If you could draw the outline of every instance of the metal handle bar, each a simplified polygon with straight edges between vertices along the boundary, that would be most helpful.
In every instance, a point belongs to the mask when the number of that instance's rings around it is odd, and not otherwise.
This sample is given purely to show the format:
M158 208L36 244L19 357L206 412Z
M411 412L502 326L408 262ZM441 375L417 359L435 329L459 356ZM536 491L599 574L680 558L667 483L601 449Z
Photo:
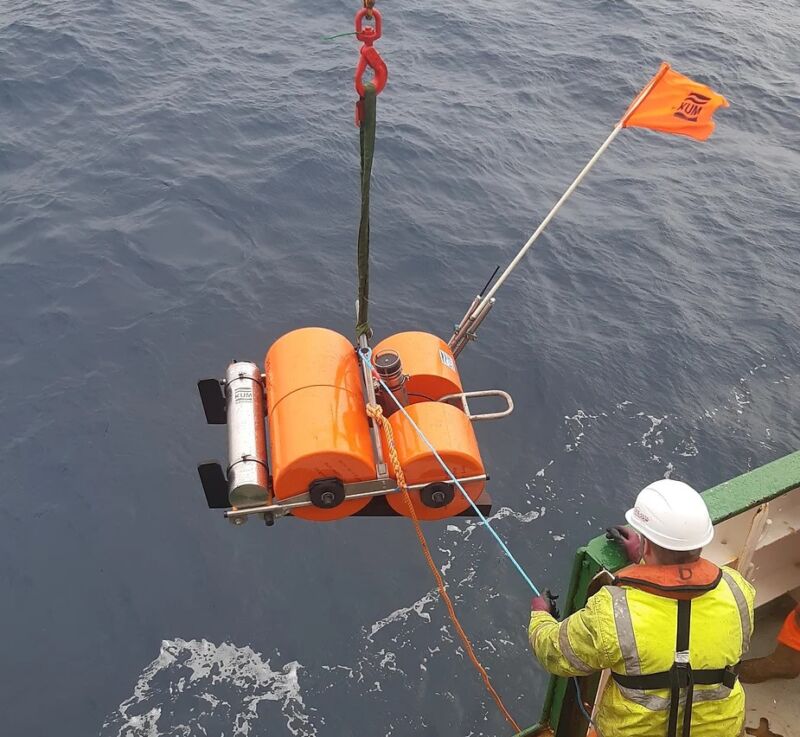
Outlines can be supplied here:
M480 391L476 391L456 393L441 397L439 401L453 403L452 399L459 401L464 412L471 421L477 421L499 419L508 416L513 412L514 406L513 400L509 393L502 390L484 390ZM482 397L498 397L504 399L507 405L505 409L497 412L472 414L468 401L471 398L480 398Z

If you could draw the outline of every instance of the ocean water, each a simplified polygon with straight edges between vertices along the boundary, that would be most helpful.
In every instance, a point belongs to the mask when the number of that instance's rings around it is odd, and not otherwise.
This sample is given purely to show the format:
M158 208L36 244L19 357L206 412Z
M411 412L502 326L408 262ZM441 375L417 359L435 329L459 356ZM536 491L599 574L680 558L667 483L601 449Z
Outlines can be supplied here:
M235 529L205 507L194 463L224 453L224 432L204 424L194 381L221 373L230 358L258 360L273 340L297 326L322 325L352 336L359 184L352 73L358 56L354 38L321 39L350 30L357 3L253 3L242 0L5 0L0 6L0 581L3 734L36 736L274 735L486 736L509 733L457 642L408 521L371 519L319 525L290 520ZM796 2L579 0L569 3L412 0L382 5L385 37L378 43L391 77L381 98L373 189L372 323L378 337L409 328L447 335L494 266L507 263L663 59L725 94L731 102L708 143L625 130L499 294L498 305L459 363L467 388L504 388L516 399L512 418L478 428L495 504L495 525L537 583L564 591L574 549L616 521L642 485L667 474L705 488L800 447L800 266L797 259L800 188L800 15ZM464 519L428 525L429 540L475 647L517 722L536 722L547 681L527 650L528 591L483 529Z

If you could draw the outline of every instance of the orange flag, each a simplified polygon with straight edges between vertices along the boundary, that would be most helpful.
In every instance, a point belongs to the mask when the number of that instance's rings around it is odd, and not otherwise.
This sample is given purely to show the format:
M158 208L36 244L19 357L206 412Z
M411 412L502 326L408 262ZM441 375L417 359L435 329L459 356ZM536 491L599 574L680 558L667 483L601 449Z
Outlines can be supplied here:
M639 127L674 134L684 135L700 140L706 140L714 130L713 113L718 107L728 107L729 104L725 98L708 87L692 80L672 70L665 61L659 70L630 106L621 120L622 127Z

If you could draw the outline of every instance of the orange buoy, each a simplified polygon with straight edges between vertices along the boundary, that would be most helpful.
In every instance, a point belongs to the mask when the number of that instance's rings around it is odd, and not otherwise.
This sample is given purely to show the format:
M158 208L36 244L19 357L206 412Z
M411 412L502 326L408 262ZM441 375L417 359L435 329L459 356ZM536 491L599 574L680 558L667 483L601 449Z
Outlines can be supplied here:
M418 331L410 331L393 335L381 341L373 350L373 355L377 356L388 350L396 352L401 359L403 373L408 376L405 386L410 404L435 400L450 394L459 393L463 391L461 382L452 352L446 343L435 335Z
M376 476L368 421L364 409L359 365L353 346L346 338L331 330L313 327L295 330L281 337L270 347L265 360L267 407L274 494L277 501L290 502L293 497L307 492L313 483L322 479L337 479L344 483L369 480ZM369 503L369 498L345 501L330 508L310 506L291 509L294 516L317 521L340 519L356 513Z
M409 486L424 483L428 487L409 491L418 518L425 520L437 520L457 515L468 507L469 503L455 485L438 483L449 478L434 455L402 412L396 412L389 418L399 459ZM406 407L409 416L436 449L443 460L457 478L480 476L485 473L473 427L467 416L457 407L442 402L420 402ZM398 514L410 516L402 493L387 494L387 501ZM462 483L465 490L474 502L484 489L485 480Z

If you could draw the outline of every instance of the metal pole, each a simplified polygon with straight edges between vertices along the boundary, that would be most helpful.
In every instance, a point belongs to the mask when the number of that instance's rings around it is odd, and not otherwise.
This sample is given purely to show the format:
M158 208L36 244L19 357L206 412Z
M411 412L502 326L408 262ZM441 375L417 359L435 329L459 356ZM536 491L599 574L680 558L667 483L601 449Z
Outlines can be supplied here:
M669 66L663 63L658 72L637 95L623 116L600 147L574 180L498 279L485 295L481 295L478 305L474 302L467 314L456 328L450 340L451 349L460 352L466 345L469 339L475 337L476 322L482 314L486 317L485 305L491 302L496 293L538 238L562 206L575 190L623 128L626 122L668 70Z
M381 433L377 423L369 419L370 429L373 443L377 478L382 479L388 477L388 468L383 457ZM367 402L372 405L376 405L376 397L371 368L368 362L360 354L362 372ZM364 350L368 349L368 340L366 335L362 334L359 338L359 354Z

